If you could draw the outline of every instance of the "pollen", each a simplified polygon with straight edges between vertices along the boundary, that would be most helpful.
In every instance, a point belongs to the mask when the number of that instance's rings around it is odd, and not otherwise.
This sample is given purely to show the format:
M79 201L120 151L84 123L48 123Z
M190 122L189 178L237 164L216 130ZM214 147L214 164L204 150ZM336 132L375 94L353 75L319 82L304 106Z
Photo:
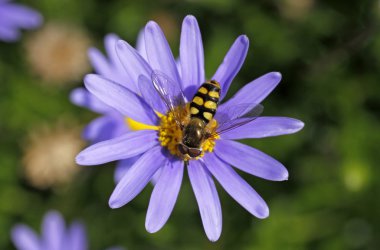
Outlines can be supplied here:
M158 135L158 139L160 142L161 146L166 147L172 155L181 156L181 154L177 148L177 146L181 141L183 133L181 128L178 126L176 121L174 112L169 112L166 116L162 116L159 130Z
M161 117L161 122L158 131L158 139L160 142L161 146L167 148L170 153L174 155L183 160L189 160L186 156L182 155L177 146L182 142L183 133L183 129L190 119L189 116L189 105L187 105L186 108L177 108L173 111L168 112L167 114ZM206 152L212 152L215 146L215 142L219 137L215 131L218 125L217 121L213 119L213 120L206 125L205 130L206 137L201 146L203 153L195 159L202 158Z

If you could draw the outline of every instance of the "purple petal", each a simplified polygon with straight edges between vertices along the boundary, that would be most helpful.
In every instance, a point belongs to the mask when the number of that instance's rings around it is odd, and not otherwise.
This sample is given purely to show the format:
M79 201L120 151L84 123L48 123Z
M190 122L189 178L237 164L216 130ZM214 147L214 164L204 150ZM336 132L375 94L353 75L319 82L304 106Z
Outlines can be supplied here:
M103 116L95 119L88 124L84 129L82 133L82 137L86 140L90 141L92 144L111 139L118 137L126 133L131 132L130 128L126 123L126 119L116 112L113 112L108 115Z
M15 246L18 250L41 250L41 244L35 232L28 227L20 224L13 227L11 233L12 240Z
M232 81L239 71L243 64L246 57L249 45L249 41L247 36L241 34L235 41L226 55L222 63L217 70L215 74L212 78L217 81L221 84L221 100L223 99L227 92Z
M289 134L296 133L304 127L304 123L296 119L284 117L259 117L251 122L250 122L239 127L233 129L222 134L221 137L224 139L234 139L257 138L261 138ZM239 119L237 119L235 123L239 123Z
M135 163L117 185L112 194L109 201L109 206L112 208L118 208L126 204L130 201L141 192L141 190L145 187L152 177L157 170L161 167L165 165L166 157L161 153L162 147L160 146L156 146L142 155L139 160Z
M117 164L116 167L114 174L114 177L115 183L118 183L122 178L135 163L141 156L141 154L138 155L127 159L120 160Z
M0 40L2 40L6 42L12 42L16 41L20 38L21 34L16 28L2 25L0 25Z
M122 86L112 82L98 75L93 74L89 74L84 78L85 85L88 90L98 98L105 103L119 111L122 115L126 116L142 123L153 125L158 124L159 120L158 116L156 114L143 99L126 88Z
M255 216L259 218L265 218L269 216L269 208L265 202L256 191L229 166L213 154L206 154L204 158L205 163L207 167L212 174L231 197L233 198L242 206L248 211Z
M88 51L88 55L90 62L96 73L97 73L105 77L110 78L109 76L112 75L113 70L112 66L109 62L107 58L103 55L101 51L100 51L96 48L90 48Z
M142 130L138 131L130 132L116 138L98 143L91 146L87 148L78 154L76 158L76 162L80 165L96 165L105 163L117 160L133 157L145 152L154 146L158 144L157 137L157 131L153 130Z
M179 160L174 161L168 161L166 165L162 168L160 176L155 186L151 196L147 213L145 226L147 231L151 233L155 233L161 229L167 221L174 207L181 186L183 174L184 166L184 162Z
M98 50L92 47L88 52L91 63L95 70L95 72L110 80L118 83L129 89L134 92L136 92L136 86L128 74L124 69L117 55L116 50L116 44L120 39L117 35L113 34L108 34L104 40L106 51L108 58L107 58Z
M93 142L91 143L96 143L101 141L108 140L114 137L114 134L117 124L115 124L115 119L114 119L110 116L103 116L98 118L97 118L92 121L87 125L83 131L82 135L84 139Z
M114 110L113 109L107 105L102 102L97 98L85 89L80 87L75 89L71 91L70 95L70 99L72 103L76 104L78 106L87 108L94 112L102 114L105 114L110 112Z
M198 205L201 216L204 229L209 240L214 242L218 240L220 236L222 228L222 215L220 202L214 182L209 172L202 164L199 160L195 161L190 161L190 165L188 167L188 172L191 183Z
M160 167L160 169L159 168L153 176L151 180L152 185L155 186L156 184L157 183L162 171L161 170L162 170Z
M168 43L162 31L156 22L149 21L145 28L145 33L146 50L149 62L153 70L157 70L164 73L170 77L174 81L181 85L181 81L174 58Z
M105 38L104 42L106 51L111 63L114 67L120 71L123 71L123 68L119 60L116 50L117 42L121 39L115 34L108 34Z
M249 103L255 103L257 104L262 102L272 91L278 84L281 80L281 74L278 72L272 72L262 76L258 78L246 85L241 89L229 100L225 103L221 105L218 109L219 112L223 112L224 109L235 106L240 104Z
M73 222L68 231L68 239L66 243L65 241L65 245L69 245L71 246L67 249L74 250L87 250L88 248L87 240L86 231L83 224L78 222Z
M136 45L136 49L141 56L147 61L148 60L147 57L145 45L145 41L144 30L141 30L138 35Z
M125 41L119 40L116 46L116 50L119 59L122 65L132 81L129 85L135 85L135 90L138 91L138 79L140 75L144 75L150 79L151 74L152 70L148 63L145 60L136 50Z
M65 235L65 223L60 213L54 211L50 211L45 215L44 220L42 226L42 234L44 249L55 250L60 250L62 245L63 243L64 245Z
M119 58L118 53L116 49L118 41L120 41L120 39L117 35L113 34L108 34L105 38L105 47L110 60L111 65L113 66L113 70L112 75L106 77L126 87L132 91L138 94L138 90L136 86L136 82L134 80L128 72L124 67Z
M191 100L198 87L205 81L204 64L204 55L202 39L199 27L196 18L190 15L183 20L182 29L180 45L180 50L181 72L183 88L185 94L187 99Z
M16 28L33 29L39 27L42 23L43 19L41 15L36 11L28 7L22 6L24 5L14 4L2 4L1 8L0 9L0 15L4 21L5 20L6 20L7 26Z
M182 80L181 66L181 62L180 58L177 58L176 61L176 65L179 75L181 78Z
M268 180L279 181L288 180L288 172L284 166L279 162L271 157L265 154L258 150L243 144L234 141L226 140L218 140L214 149L217 156L224 161L243 171L248 173ZM245 157L235 157L239 155L243 155Z

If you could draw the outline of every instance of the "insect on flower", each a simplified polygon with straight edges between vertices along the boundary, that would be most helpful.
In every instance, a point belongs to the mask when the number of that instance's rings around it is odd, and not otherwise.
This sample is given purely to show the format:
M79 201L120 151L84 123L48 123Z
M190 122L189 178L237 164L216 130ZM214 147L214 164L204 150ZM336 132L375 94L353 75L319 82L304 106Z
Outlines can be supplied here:
M171 137L172 141L168 142L161 138L162 145L165 146L173 141L178 145L169 149L173 155L176 155L187 163L192 159L197 159L204 154L204 151L210 150L210 145L215 145L214 141L218 138L225 132L243 125L254 120L263 110L262 104L241 104L231 110L226 110L226 112L217 112L220 118L219 123L214 118L220 98L220 84L214 80L207 81L200 86L196 92L190 103L186 104L185 96L178 84L177 84L164 73L156 71L152 73L152 81L156 90L169 110L168 116L173 118L177 127L174 131L178 131L177 136ZM235 119L240 119L234 122L230 122Z
M239 36L228 51L222 63L208 82L205 77L203 44L198 24L194 16L187 16L182 24L179 65L173 55L162 31L155 22L149 21L144 30L145 54L141 54L125 41L118 41L115 49L119 59L137 91L133 91L119 83L97 74L88 74L84 80L85 86L90 93L124 117L135 124L134 129L111 139L99 142L87 148L78 154L76 160L79 165L97 165L109 162L134 158L136 159L117 184L109 200L109 207L120 208L136 197L158 172L159 174L150 199L145 224L147 231L153 233L161 229L168 220L176 202L180 189L185 168L197 201L203 225L208 238L213 242L219 239L222 228L222 218L221 205L214 181L214 177L229 195L254 216L264 218L269 217L269 208L261 197L233 168L237 168L252 175L272 181L282 181L288 179L288 171L280 162L262 152L234 140L249 138L261 138L295 133L303 128L303 122L293 118L259 116L263 109L261 102L268 96L281 80L281 74L277 72L268 73L248 83L231 98L227 101L223 100L234 78L242 66L249 47L249 41L246 35Z

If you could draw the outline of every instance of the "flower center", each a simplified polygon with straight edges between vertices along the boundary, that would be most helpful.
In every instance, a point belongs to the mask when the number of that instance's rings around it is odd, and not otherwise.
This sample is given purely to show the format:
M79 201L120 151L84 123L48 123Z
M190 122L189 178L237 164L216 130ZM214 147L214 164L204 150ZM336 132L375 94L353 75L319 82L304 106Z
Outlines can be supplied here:
M176 156L183 160L189 160L195 158L189 158L180 152L178 146L182 142L183 134L183 126L178 126L178 122L181 124L186 124L190 121L189 110L189 104L185 108L181 108L177 107L174 111L170 111L165 115L158 113L161 121L159 126L148 125L143 123L138 122L130 118L125 118L125 122L132 131L145 130L158 130L158 139L160 142L161 146L167 148L171 154ZM216 140L221 137L215 132L218 125L217 121L214 119L206 125L203 132L207 135L201 144L202 153L194 159L199 159L204 156L205 152L212 152L215 146Z
M160 142L161 146L166 147L172 155L174 155L184 160L188 160L191 159L182 154L179 150L178 145L182 143L182 139L184 134L182 126L178 126L178 121L181 124L186 124L190 121L189 114L189 104L184 108L177 108L173 111L168 112L165 116L161 116L161 120L160 125L158 131L158 139ZM202 152L196 159L203 157L206 152L212 152L214 148L215 144L215 140L219 138L215 131L217 127L217 121L214 119L206 125L203 132L207 135L203 141L202 140L201 146Z

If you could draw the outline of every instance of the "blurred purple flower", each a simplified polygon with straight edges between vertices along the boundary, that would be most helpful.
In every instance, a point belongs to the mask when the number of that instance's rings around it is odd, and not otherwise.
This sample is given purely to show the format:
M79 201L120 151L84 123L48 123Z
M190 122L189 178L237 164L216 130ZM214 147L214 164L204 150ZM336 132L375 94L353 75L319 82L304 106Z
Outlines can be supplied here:
M87 148L77 156L76 160L79 165L96 165L116 160L138 158L119 182L110 198L109 202L110 208L118 208L125 205L141 192L157 171L162 171L152 193L146 218L146 230L152 233L161 229L168 219L174 207L181 185L185 163L179 158L169 153L160 136L163 118L158 116L156 112L166 115L168 111L159 95L154 91L150 78L153 70L162 72L181 86L187 100L191 100L196 91L205 80L203 43L197 21L193 16L187 16L183 21L180 45L180 71L165 37L158 25L152 21L145 26L144 34L146 57L142 55L126 42L117 41L116 51L132 83L143 87L139 89L143 91L136 93L130 86L126 87L109 80L103 76L94 74L87 75L84 80L86 88L100 100L116 110L123 116L156 128L129 132L110 140L100 142ZM265 202L248 183L237 174L231 165L250 174L272 181L288 180L288 172L282 164L268 155L234 140L246 138L260 138L295 133L304 127L303 121L284 117L260 117L244 125L233 129L221 135L215 142L212 153L207 152L198 160L190 160L187 169L199 208L205 232L211 241L216 241L220 237L222 226L222 216L220 202L212 176L216 178L223 188L241 205L257 218L266 218L269 214L269 209ZM219 121L225 117L218 116L219 111L227 112L227 117L233 116L234 107L248 103L260 103L277 85L281 79L281 73L271 72L249 83L229 100L219 106L215 119ZM221 101L225 95L232 81L240 69L245 59L249 45L248 37L242 35L237 38L212 78L221 84Z
M113 108L101 101L82 87L72 90L70 97L71 101L76 105L87 108L92 111L101 115L87 125L82 134L83 138L91 143L95 143L117 137L129 131L130 130L125 117ZM120 84L134 92L136 92L135 85L131 84L132 81L120 61L116 53L116 43L120 38L116 34L108 34L104 40L106 53L106 57L97 48L90 48L88 52L89 59L96 73L109 80ZM131 165L137 160L137 156L129 159L121 160L117 163L115 174L115 181L118 182ZM136 47L137 51L145 58L145 46L142 31L138 37Z
M20 29L32 29L36 28L41 25L43 19L41 15L36 11L23 5L11 3L11 0L0 0L0 40L7 42L13 42L18 40L21 36Z
M61 214L55 211L50 211L45 216L42 225L42 234L40 238L32 229L25 225L21 224L14 226L11 233L12 240L17 250L84 250L88 249L86 233L83 223L77 222L73 222L67 229ZM108 250L122 250L124 248L114 247L112 248L108 248Z

